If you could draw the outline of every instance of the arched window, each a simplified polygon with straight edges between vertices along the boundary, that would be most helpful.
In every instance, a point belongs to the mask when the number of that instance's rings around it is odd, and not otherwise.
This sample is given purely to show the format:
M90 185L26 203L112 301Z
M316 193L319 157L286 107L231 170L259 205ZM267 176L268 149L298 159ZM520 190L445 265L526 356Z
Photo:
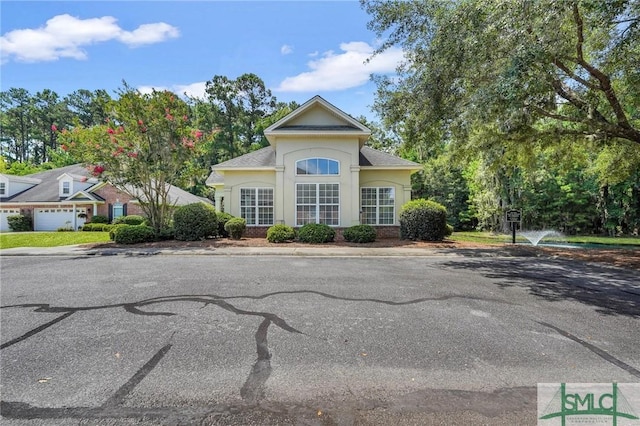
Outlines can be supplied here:
M297 161L296 164L296 175L339 175L339 162L335 160L324 158L310 158Z

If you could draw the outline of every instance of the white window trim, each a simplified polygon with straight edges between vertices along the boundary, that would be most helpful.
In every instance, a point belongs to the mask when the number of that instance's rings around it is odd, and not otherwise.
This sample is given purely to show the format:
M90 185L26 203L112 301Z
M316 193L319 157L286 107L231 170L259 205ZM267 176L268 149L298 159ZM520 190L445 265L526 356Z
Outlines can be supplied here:
M304 224L298 224L297 210L299 205L310 205L308 204L298 204L298 185L316 185L316 201L315 205L316 209L316 218L314 223L318 224L322 222L320 222L319 208L320 207L319 198L320 196L319 185L323 184L328 185L338 185L338 223L334 225L327 225L333 227L340 227L341 221L341 186L339 182L298 182L296 183L294 200L295 204L295 211L294 209L296 226L303 226ZM322 204L323 205L335 205L333 204Z
M375 223L369 223L369 225L376 226L392 226L396 225L396 188L393 186L366 186L360 188L360 204L361 212L363 212L365 207L374 207L373 205L365 206L363 204L362 189L376 189L376 201L375 208L376 210ZM380 206L380 189L393 189L394 201L392 205ZM380 207L393 207L393 219L392 223L380 223ZM365 221L361 220L362 223L366 223Z
M299 160L295 161L294 165L295 171L295 175L304 177L305 176L332 176L332 177L341 175L341 166L340 161L332 158L324 157L310 157L306 158L303 158ZM337 163L338 169L338 174L299 174L298 172L298 168L297 164L302 161L315 160L315 159L332 161Z
M239 190L239 208L238 217L242 217L242 208L247 206L242 206L242 190L251 190L255 191L255 195L256 203L253 207L255 211L256 224L251 224L247 223L247 226L255 227L266 226L270 226L274 225L275 217L275 192L274 188L270 187L241 187ZM271 206L272 212L272 223L266 224L259 224L259 208L264 208L269 206L258 206L258 193L260 189L266 190L270 190L272 193L272 202Z

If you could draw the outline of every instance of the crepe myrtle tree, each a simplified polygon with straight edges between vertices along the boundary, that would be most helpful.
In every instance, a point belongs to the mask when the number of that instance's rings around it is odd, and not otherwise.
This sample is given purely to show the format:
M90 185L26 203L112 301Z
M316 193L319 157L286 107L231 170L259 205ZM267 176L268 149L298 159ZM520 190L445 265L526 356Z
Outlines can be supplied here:
M119 98L111 102L108 108L109 115L104 124L86 127L77 123L73 130L60 130L59 135L61 149L70 153L84 163L93 176L104 179L131 196L140 200L142 209L147 217L150 225L157 234L170 223L172 206L168 197L170 185L175 182L189 161L196 155L204 141L212 136L192 127L187 104L170 91L155 91L145 94L126 86L119 93Z

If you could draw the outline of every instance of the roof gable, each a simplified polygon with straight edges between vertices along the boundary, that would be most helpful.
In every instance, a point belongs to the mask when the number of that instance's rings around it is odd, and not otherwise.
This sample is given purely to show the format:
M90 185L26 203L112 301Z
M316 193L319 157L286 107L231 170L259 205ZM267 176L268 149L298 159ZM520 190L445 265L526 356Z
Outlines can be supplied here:
M349 115L342 111L319 96L315 96L298 108L269 127L264 132L265 136L271 145L275 146L278 137L284 137L294 135L316 135L320 134L329 135L334 135L357 136L361 147L371 134L371 131L361 123Z

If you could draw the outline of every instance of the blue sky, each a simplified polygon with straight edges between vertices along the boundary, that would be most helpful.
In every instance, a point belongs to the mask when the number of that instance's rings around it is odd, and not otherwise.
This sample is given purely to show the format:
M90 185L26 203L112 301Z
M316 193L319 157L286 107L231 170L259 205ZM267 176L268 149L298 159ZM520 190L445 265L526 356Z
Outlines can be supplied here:
M244 73L253 73L261 77L279 101L302 103L317 94L353 116L364 115L371 119L376 118L370 110L374 100L375 85L369 81L369 74L392 74L402 57L400 50L389 50L368 64L362 64L380 43L375 34L367 29L368 16L356 1L137 1L42 1L3 1L0 5L1 90L19 86L34 93L48 88L63 96L79 89L106 89L112 96L123 80L142 91L163 88L197 96L203 93L205 82L217 75L223 75L233 79Z

